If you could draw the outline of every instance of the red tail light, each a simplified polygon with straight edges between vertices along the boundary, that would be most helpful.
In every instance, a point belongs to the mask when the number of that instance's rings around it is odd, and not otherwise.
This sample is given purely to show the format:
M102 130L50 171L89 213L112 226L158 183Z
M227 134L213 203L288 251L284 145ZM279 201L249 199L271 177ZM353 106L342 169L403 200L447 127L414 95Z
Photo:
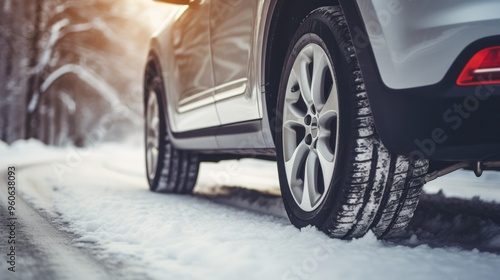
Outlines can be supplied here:
M492 47L484 49L475 54L472 58L468 63L462 72L457 81L457 85L462 86L480 85L491 84L500 84L500 46L498 47Z

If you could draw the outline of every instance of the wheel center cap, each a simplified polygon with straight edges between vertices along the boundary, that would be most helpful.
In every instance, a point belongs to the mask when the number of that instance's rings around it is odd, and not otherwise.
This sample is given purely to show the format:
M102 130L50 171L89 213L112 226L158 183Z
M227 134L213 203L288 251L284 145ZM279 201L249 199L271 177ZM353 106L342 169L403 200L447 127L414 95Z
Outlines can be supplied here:
M317 138L317 137L319 133L319 128L318 121L316 117L315 116L312 120L311 125L311 134L313 138Z

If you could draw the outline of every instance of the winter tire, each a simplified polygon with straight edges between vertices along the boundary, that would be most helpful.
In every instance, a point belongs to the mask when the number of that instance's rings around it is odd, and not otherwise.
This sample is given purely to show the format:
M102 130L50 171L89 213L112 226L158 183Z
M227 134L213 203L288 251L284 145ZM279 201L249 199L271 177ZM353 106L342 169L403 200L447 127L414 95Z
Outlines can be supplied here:
M166 118L165 104L165 92L159 69L154 59L150 59L146 73L145 84L145 130L146 162L147 176L150 188L153 192L173 194L186 194L191 193L195 185L197 179L199 167L199 162L197 154L192 152L179 150L175 148L170 140Z
M390 154L378 137L353 44L341 7L322 7L310 13L300 26L291 42L283 70L278 97L277 110L278 118L275 129L280 183L285 207L292 223L300 228L310 225L316 226L332 237L349 239L364 236L371 228L378 237L386 237L396 235L407 226L417 205L429 163L424 160L411 160L407 157Z

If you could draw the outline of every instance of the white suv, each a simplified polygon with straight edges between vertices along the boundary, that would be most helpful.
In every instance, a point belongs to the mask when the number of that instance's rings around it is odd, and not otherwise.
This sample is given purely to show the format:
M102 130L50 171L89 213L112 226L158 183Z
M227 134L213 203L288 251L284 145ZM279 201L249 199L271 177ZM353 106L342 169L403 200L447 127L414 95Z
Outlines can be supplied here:
M307 0L161 0L180 5L153 37L145 73L146 151L148 180L152 191L166 193L190 193L195 185L200 161L216 161L224 159L248 157L275 159L278 165L283 200L291 222L298 227L313 225L335 238L358 238L371 229L379 237L393 236L406 227L413 215L424 183L461 168L473 169L479 176L485 169L499 169L500 163L500 1L484 0Z

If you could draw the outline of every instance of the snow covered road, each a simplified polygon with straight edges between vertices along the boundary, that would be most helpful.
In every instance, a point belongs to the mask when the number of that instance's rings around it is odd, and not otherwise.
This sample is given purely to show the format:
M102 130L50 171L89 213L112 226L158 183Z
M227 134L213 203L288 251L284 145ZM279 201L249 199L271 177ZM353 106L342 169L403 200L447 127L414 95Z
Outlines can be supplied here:
M28 232L17 237L28 241L19 245L25 254L19 256L19 274L8 273L5 261L0 262L0 279L74 279L67 274L75 272L74 263L92 279L100 277L126 279L400 279L496 279L500 271L500 182L498 174L488 174L484 179L472 181L473 174L459 173L425 187L428 195L424 196L406 237L390 241L379 241L372 235L350 242L330 239L316 229L310 228L299 230L290 225L284 213L280 198L274 163L248 160L215 164L204 164L194 196L169 196L149 193L145 180L142 149L135 145L105 145L84 150L47 148L33 141L16 143L13 147L0 146L0 173L3 177L8 164L18 166L18 200L26 202L23 221ZM43 261L53 266L48 274L33 274L33 264ZM2 230L0 242L0 253L5 257L6 239ZM5 194L2 194L0 205L5 205ZM39 251L43 257L38 257L31 251ZM442 189L447 196L435 193ZM22 246L34 246L29 251ZM470 197L481 194L481 199Z
M59 230L48 221L49 217L44 215L42 211L36 211L29 206L19 195L16 200L16 207L17 219L15 222L16 242L8 245L15 245L17 249L15 252L17 257L16 263L8 265L17 273L12 277L11 271L7 272L7 268L3 269L1 279L73 279L77 280L94 279L108 279L114 276L112 267L105 267L92 256L92 254L85 249L78 249L72 246L73 235ZM8 216L5 205L2 205L0 215L1 221L7 221ZM8 201L3 191L0 197L2 202ZM2 237L7 236L2 233ZM7 248L2 245L2 249ZM2 253L8 251L2 250Z

